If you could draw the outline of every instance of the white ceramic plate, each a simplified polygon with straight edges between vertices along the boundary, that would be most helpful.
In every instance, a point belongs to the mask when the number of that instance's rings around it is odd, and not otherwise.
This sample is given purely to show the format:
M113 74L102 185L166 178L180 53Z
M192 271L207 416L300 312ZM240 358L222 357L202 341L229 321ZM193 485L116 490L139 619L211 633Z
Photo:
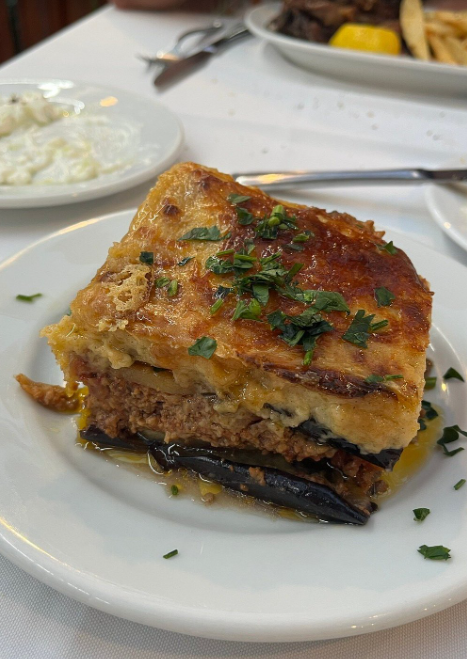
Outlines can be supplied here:
M358 634L409 622L452 605L467 596L467 487L455 492L453 485L467 474L467 451L447 459L437 450L419 473L369 521L366 527L307 524L232 508L207 507L181 496L171 500L161 486L75 446L75 418L50 412L31 401L12 378L15 373L24 372L34 379L59 383L62 377L44 340L37 337L41 327L61 317L78 288L86 284L104 260L109 244L126 232L132 213L126 212L68 227L7 260L0 269L0 552L26 571L60 591L91 606L145 624L198 636L247 641L300 641ZM432 353L440 376L450 365L467 375L467 297L457 292L467 289L467 269L397 233L390 237L410 254L419 270L430 280L436 293ZM454 380L436 390L434 399L446 410L446 423L467 427L466 384ZM425 561L417 550L421 544L449 546L453 558L447 562ZM427 507L433 512L421 525L413 521L412 508ZM33 305L15 301L16 294L44 293ZM166 561L161 556L176 547L180 555Z
M20 186L0 185L0 208L26 208L52 206L77 202L105 196L128 189L152 178L173 163L180 151L183 141L183 130L177 117L162 105L145 97L115 89L64 80L13 80L0 82L0 96L8 97L14 94L18 95L27 91L39 91L53 103L70 108L70 112L92 113L95 117L104 117L117 136L111 148L126 163L121 169L81 183L53 185L28 185ZM47 127L50 137L60 130L59 121Z
M425 188L425 199L429 210L434 220L448 236L464 249L467 250L467 182L449 185L427 185ZM467 168L467 157L458 157L439 168Z
M277 33L269 29L270 22L279 12L281 3L268 3L250 10L245 17L246 24L252 33L273 45L290 61L323 76L380 87L399 89L414 92L433 94L447 94L461 98L467 98L467 68L431 62L426 62L406 57L397 57L374 54L354 50L335 48L327 45L309 42Z

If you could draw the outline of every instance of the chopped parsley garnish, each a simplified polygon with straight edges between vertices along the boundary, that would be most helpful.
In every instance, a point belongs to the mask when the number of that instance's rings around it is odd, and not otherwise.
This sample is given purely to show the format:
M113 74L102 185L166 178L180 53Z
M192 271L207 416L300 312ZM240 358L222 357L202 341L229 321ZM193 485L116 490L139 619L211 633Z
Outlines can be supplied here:
M178 489L177 485L172 485L171 488L171 493L173 496L177 496L179 493L179 487Z
M167 293L168 297L173 297L177 294L178 288L178 281L176 280L171 280L167 288Z
M454 489L457 490L458 490L466 483L466 479L461 479L454 485Z
M403 375L399 374L394 375L388 374L383 376L375 374L373 374L365 378L365 382L370 383L375 383L389 381L403 378Z
M175 549L171 551L164 555L163 556L164 559L169 559L175 556L179 553L177 549Z
M377 307L387 306L391 305L396 296L390 291L384 287L381 287L374 289L374 295L377 302Z
M291 347L298 345L302 346L305 352L304 365L309 365L312 358L318 336L322 334L333 330L332 325L322 318L321 314L314 308L310 307L300 314L296 316L287 315L279 310L267 315L268 321L272 329L280 330L279 337Z
M141 263L148 265L153 265L154 261L154 253L149 251L142 251L140 254L139 259Z
M363 348L367 348L367 341L371 333L372 333L389 324L387 320L372 323L375 314L364 315L366 314L365 310L358 310L354 317L350 326L344 334L342 338L347 341Z
M180 261L178 262L178 266L182 266L186 265L189 261L193 259L195 257L185 257Z
M210 359L214 353L217 347L217 341L212 338L204 336L196 340L194 344L188 348L188 353L192 356L200 356L205 358Z
M397 248L393 245L393 241L390 241L390 242L384 245L377 245L377 247L381 250L387 251L389 254L394 255L398 252Z
M417 521L421 522L431 513L430 509L426 508L418 508L413 510L414 516L414 520Z
M295 216L288 216L283 206L284 205L278 205L273 208L271 215L259 221L255 229L257 236L267 240L275 240L278 236L280 231L291 230L295 230L297 229Z
M236 194L234 193L228 196L228 201L233 204L236 205L249 201L252 198L249 196Z
M437 377L435 376L430 376L432 377L427 377L425 380L425 390L429 390L434 389L436 385Z
M221 240L221 234L219 228L216 226L212 226L210 227L202 227L194 228L189 231L178 239L178 241L217 241Z
M304 246L303 244L299 244L289 243L291 244L286 244L283 246L283 250L290 253L296 252L300 252L304 250Z
M266 306L268 302L269 298L269 289L267 285L261 284L252 284L252 291L254 298L258 301L261 306Z
M457 379L463 382L465 382L464 378L462 376L458 371L451 367L450 367L443 376L443 379L447 380L452 379Z
M447 560L451 558L450 553L450 549L443 546L431 546L423 545L419 547L418 552L423 555L424 559L439 560Z
M292 242L295 243L301 243L306 242L312 238L314 237L314 233L308 230L304 232L299 234L298 234L293 238Z
M239 319L259 320L261 313L261 307L259 303L256 299L252 299L249 304L242 300L238 301L232 320L235 321Z
M41 293L36 293L38 294L29 295L19 294L16 296L16 300L24 302L31 303L36 299L43 296L43 294ZM71 310L70 312L69 316L71 314Z
M169 278L165 277L159 277L155 282L155 286L158 288L162 288L168 285L169 284L171 280Z
M224 303L224 299L220 298L216 300L216 301L210 308L210 315L214 315L217 313Z
M336 311L345 312L349 315L350 311L343 297L338 292L318 291L305 291L305 293L309 295L310 299L316 309L327 312Z
M467 437L467 432L460 429L458 425L447 427L444 428L442 437L436 443L443 448L444 453L447 457L451 457L460 452L464 450L464 447L460 447L450 451L446 448L446 444L454 442L458 440L460 434Z
M375 332L382 328L387 326L389 323L390 322L386 319L385 319L371 325L371 332Z
M214 316L221 307L224 303L226 297L231 293L233 289L227 287L219 286L215 292L214 297L216 301L210 308L210 314Z
M216 256L210 256L207 260L205 264L206 268L210 270L216 274L226 274L234 271L233 262L226 260L222 260Z
M240 225L246 226L251 224L256 220L255 216L245 209L241 207L236 207L237 218Z

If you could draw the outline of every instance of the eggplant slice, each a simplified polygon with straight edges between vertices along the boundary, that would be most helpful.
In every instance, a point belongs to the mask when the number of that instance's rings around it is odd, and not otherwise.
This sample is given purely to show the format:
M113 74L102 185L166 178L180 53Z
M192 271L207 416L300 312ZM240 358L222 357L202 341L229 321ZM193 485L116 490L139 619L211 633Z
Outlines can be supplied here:
M94 426L90 426L88 429L81 431L81 438L101 446L118 448L141 452L150 452L158 463L166 470L184 468L217 482L232 490L255 497L260 500L315 516L321 521L361 525L366 524L372 509L364 510L355 507L341 497L329 486L309 479L315 473L320 474L324 467L329 469L328 465L323 466L322 461L290 464L279 456L264 456L258 451L237 451L212 448L208 445L190 446L174 443L167 444L163 441L142 433L125 438L111 438Z
M311 418L298 426L296 429L306 436L311 438L318 443L323 443L345 451L350 454L384 469L391 470L400 457L403 449L386 449L376 454L362 454L357 446L338 436L331 435L329 430Z

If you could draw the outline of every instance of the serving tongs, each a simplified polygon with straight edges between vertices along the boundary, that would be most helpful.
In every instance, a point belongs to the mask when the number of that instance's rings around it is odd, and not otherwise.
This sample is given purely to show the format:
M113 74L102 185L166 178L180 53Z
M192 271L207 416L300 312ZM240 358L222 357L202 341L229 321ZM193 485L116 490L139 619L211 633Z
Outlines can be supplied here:
M381 185L418 184L429 183L446 184L460 182L467 180L467 169L432 170L417 168L411 169L392 169L382 170L313 172L300 170L296 171L266 173L262 172L242 173L233 174L233 178L242 185L263 188L281 188L299 185L320 187L329 186L364 185Z

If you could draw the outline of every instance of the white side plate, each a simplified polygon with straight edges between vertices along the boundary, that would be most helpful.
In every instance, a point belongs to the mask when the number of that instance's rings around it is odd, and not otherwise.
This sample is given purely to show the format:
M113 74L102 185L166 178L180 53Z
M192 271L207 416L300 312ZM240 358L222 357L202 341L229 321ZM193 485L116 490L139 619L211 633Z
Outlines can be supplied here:
M93 115L106 118L125 146L118 154L129 160L126 166L112 173L103 174L94 179L78 183L55 185L28 185L20 186L0 185L0 208L32 208L68 204L97 198L126 190L154 177L173 163L180 152L183 142L183 131L179 119L162 105L142 96L116 89L65 80L44 79L40 80L13 80L0 82L0 96L9 97L14 94L18 95L28 91L39 91L51 101L76 111L90 111ZM49 127L51 135L60 122L56 122Z
M452 486L467 474L467 451L446 459L439 449L398 495L388 500L364 527L309 524L214 505L210 509L183 496L170 499L163 487L75 445L76 431L74 417L53 413L32 402L20 389L12 376L21 371L38 380L60 383L61 375L44 339L37 338L40 328L63 315L78 288L86 284L104 260L110 243L126 232L132 213L125 212L71 226L39 242L2 264L0 271L0 552L29 573L73 598L107 612L145 624L197 636L246 641L303 641L359 634L409 622L454 604L467 596L467 487L455 491ZM397 233L389 232L389 238L409 253L419 271L428 278L436 292L432 352L438 377L451 366L467 376L467 296L458 292L467 289L467 269ZM445 409L447 423L467 428L466 384L452 380L437 387L432 398ZM423 544L449 546L453 558L447 562L425 561L416 549ZM421 524L413 521L413 508L429 507L432 514ZM17 302L16 294L44 293L34 304ZM176 547L180 555L166 561L161 557Z
M351 82L361 83L377 87L384 87L434 95L444 94L459 98L467 98L467 67L442 64L435 62L426 62L403 56L388 56L353 50L336 48L323 44L314 43L277 33L269 29L270 22L279 12L281 3L268 3L250 10L245 17L245 23L252 33L275 46L288 60L302 67L309 69L318 74Z

